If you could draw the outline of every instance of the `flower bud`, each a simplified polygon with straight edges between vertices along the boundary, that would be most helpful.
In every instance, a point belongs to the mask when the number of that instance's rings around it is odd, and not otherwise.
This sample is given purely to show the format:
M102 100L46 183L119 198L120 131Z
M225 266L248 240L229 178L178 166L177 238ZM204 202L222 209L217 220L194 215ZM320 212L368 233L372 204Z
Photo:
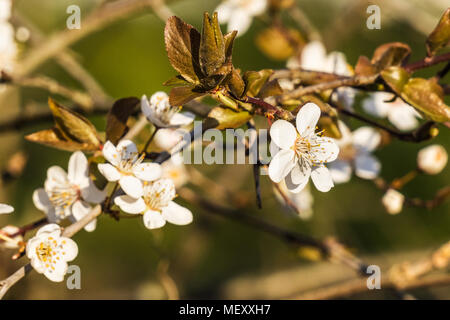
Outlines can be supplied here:
M401 212L402 210L405 197L401 193L394 189L390 188L385 194L382 199L382 203L386 210L389 214L397 214Z
M417 164L419 169L428 174L432 175L440 173L446 165L448 160L448 156L445 148L440 145L434 144L436 145L431 145L419 151L417 159Z

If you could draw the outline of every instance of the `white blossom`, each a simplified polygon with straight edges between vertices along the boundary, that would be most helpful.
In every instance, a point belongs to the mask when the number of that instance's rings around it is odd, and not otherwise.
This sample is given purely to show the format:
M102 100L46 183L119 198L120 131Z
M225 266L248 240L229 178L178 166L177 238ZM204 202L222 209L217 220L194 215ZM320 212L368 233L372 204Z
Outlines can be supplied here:
M195 116L195 115L189 112L180 112L180 107L171 106L169 102L169 96L164 92L161 91L154 93L151 97L149 101L146 96L147 95L143 95L141 99L141 109L142 113L146 116L147 120L154 124L157 128L164 128L175 127L188 124L192 122Z
M174 182L175 187L178 188L184 185L188 182L189 178L189 174L183 161L183 157L181 153L177 153L172 155L170 159L162 163L162 174L161 178L165 178L170 179Z
M8 214L14 211L14 208L12 206L5 204L0 203L0 214Z
M78 253L78 246L72 239L61 236L61 228L56 224L49 224L39 229L35 236L28 241L26 249L26 255L31 261L31 265L38 273L43 274L50 280L56 282L62 282L67 271L68 267L67 263L75 259Z
M296 57L290 58L287 63L287 67L291 69L303 68L303 69L307 70L332 73L343 76L351 76L353 73L347 62L345 55L340 52L332 52L327 54L326 49L320 41L310 41L302 50L300 58ZM352 88L346 87L342 87L335 90L337 100L346 108L351 109L353 105L356 91Z
M447 163L448 159L448 155L445 148L442 145L434 144L420 150L417 157L417 164L419 169L424 172L431 175L437 174L441 172L445 167Z
M48 169L47 176L44 187L36 190L33 195L33 201L36 207L46 213L50 222L58 223L61 220L68 217L76 221L80 220L91 211L91 207L88 203L101 203L105 197L105 193L97 188L93 182L89 177L89 171L87 157L80 151L76 151L70 158L68 168L68 173L58 166L53 166ZM96 226L96 219L85 226L85 231L93 231Z
M329 171L324 165L324 163L334 161L338 155L339 149L334 140L330 138L322 137L320 133L316 133L316 125L320 117L320 108L313 103L307 103L299 111L296 118L296 129L290 122L283 120L276 120L271 127L270 134L272 141L281 150L273 156L273 144L271 144L271 153L273 157L270 163L268 171L270 178L277 183L284 179L288 188L291 192L298 193L304 188L310 177L318 190L324 192L329 191L334 185Z
M121 210L130 214L142 214L143 216L144 225L149 229L161 228L165 225L166 221L178 225L185 225L191 223L193 219L191 211L177 204L173 200L176 196L175 186L172 180L168 179L161 179L150 183L145 183L143 197L136 199L126 195L116 197L114 201L116 205L120 207Z
M1 239L1 236L0 239L0 248L11 249L15 249L19 248L20 243L23 242L23 238L22 234L19 233L20 229L17 227L12 225L8 225L0 229L0 235L6 236L6 237L10 239Z
M13 70L16 60L17 52L17 48L16 43L14 39L14 30L12 26L8 22L4 22L0 21L0 70L4 70L9 72Z
M406 131L416 128L419 124L418 118L422 116L411 106L399 98L397 98L392 102L386 102L392 100L393 96L391 93L383 92L374 92L376 93L371 93L369 97L363 100L362 105L363 109L368 113L379 118L386 118L396 127L401 130Z
M382 198L382 203L386 210L389 214L397 214L401 212L402 210L405 198L403 194L402 194L396 190L391 188L389 188Z
M12 1L10 0L0 0L0 22L5 22L10 19L11 15L12 5Z
M153 181L159 178L162 173L161 166L155 163L143 162L145 154L139 155L136 145L131 140L122 140L116 147L109 141L106 142L103 148L103 154L105 158L109 163L99 164L98 169L108 181L118 181L121 188L128 195L136 199L141 197L143 194L143 185L142 181Z
M340 152L338 159L329 165L330 172L335 183L344 183L349 181L351 177L352 169L354 169L356 175L361 178L366 179L373 179L377 177L381 169L381 163L370 153L375 150L381 141L381 136L378 131L370 127L361 127L352 132L349 129L342 121L339 121L338 125L342 135L341 139L336 140L336 142L339 146Z
M236 30L238 31L237 37L243 35L249 28L252 22L254 16L258 16L264 13L267 7L268 0L225 0L214 10L218 12L218 19L221 24L228 23L228 32Z

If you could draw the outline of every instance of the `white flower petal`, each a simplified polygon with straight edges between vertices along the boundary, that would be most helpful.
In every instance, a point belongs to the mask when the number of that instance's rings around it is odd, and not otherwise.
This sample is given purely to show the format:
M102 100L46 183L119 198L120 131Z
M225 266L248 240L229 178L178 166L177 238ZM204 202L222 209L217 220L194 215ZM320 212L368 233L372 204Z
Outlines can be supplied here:
M336 160L329 164L328 163L328 168L331 174L334 183L340 184L341 183L345 183L349 181L350 181L351 177L352 169L350 164L348 161L340 160Z
M345 55L343 53L339 52L330 52L326 58L325 70L322 71L324 71L337 74L338 75L347 76L351 76L351 73L349 68L348 67Z
M230 32L237 30L238 32L237 37L241 36L248 30L250 26L252 21L252 17L246 10L238 9L233 11L233 13L230 18L229 18L227 31Z
M166 222L164 218L162 217L161 213L156 211L151 210L147 210L149 211L146 211L143 217L143 221L146 228L151 229L155 229L160 228L164 226Z
M324 166L320 166L313 169L311 173L311 178L315 186L319 191L323 192L327 192L333 187L334 187L333 181L330 173L328 169Z
M69 160L68 169L68 179L71 183L76 185L81 188L87 187L89 183L88 172L88 161L85 155L80 151L76 151L78 152L73 153Z
M247 4L246 9L251 15L256 16L260 15L265 12L265 11L267 7L267 0L252 0L254 1L249 1L251 2Z
M77 257L78 253L78 247L76 243L72 239L65 237L61 237L60 240L62 248L64 254L62 257L65 261L69 262L73 260Z
M160 178L162 174L162 170L161 165L160 165L156 163L140 163L142 164L135 165L133 168L133 174L138 178L145 181L152 181L156 180Z
M320 41L311 41L302 49L301 58L301 66L302 68L314 71L325 71L324 68L326 64L326 49Z
M296 163L295 158L295 152L292 150L280 150L272 159L269 165L268 171L270 179L275 182L280 182L294 167Z
M0 214L8 214L14 211L14 208L12 206L5 204L1 204L0 202Z
M299 184L297 184L293 183L292 178L292 171L286 176L285 181L284 179L287 188L291 193L295 193L295 194L299 193L304 189L307 184L309 180L309 176L311 175L308 175L308 179L303 180L303 182Z
M311 134L315 132L317 123L320 117L321 112L319 107L315 104L310 102L303 105L296 117L296 125L298 131L302 137L307 137L311 135Z
M143 185L141 181L137 178L133 176L122 176L124 177L120 178L119 183L124 192L128 195L132 197L137 199L143 195Z
M98 168L101 174L109 181L118 181L121 177L122 176L120 172L113 166L110 164L106 163L104 164L98 164Z
M153 118L153 114L152 109L146 95L143 95L141 99L141 110L144 115L147 119L151 119L152 116Z
M133 158L138 152L137 145L136 147L135 143L130 140L121 140L117 146L117 150L120 154L122 159L126 160L127 159Z
M51 166L47 171L47 178L45 182L45 188L47 191L56 188L63 186L67 186L69 183L68 177L66 171L64 171L61 167L57 166Z
M57 271L49 268L46 268L44 275L50 280L54 282L61 282L64 280L64 276L67 272L68 266L66 262L62 261L61 261L56 264L55 265L55 270L57 266Z
M218 13L218 19L220 24L227 23L230 18L232 14L233 10L233 7L231 3L227 1L220 3L219 5L214 11Z
M189 224L193 221L193 217L192 212L188 209L179 205L176 203L172 201L170 201L167 207L163 208L162 211L162 215L165 220L173 224L178 225L185 225Z
M176 112L172 117L170 121L170 124L173 126L186 126L190 124L194 121L196 115L190 112Z
M311 151L314 155L314 161L324 163L335 161L338 156L339 152L339 148L337 144L333 139L325 137L318 137L315 141L316 145L311 148Z
M36 208L44 212L46 212L51 208L53 207L48 196L47 192L42 188L35 190L32 197L34 205L36 206Z
M289 122L285 120L276 120L272 125L270 129L270 135L272 140L276 145L282 149L290 149L295 143L297 136L297 132L294 126Z
M381 140L381 136L379 132L373 128L369 127L361 127L359 128L353 132L353 144L357 147L363 150L367 151L371 151L375 150L378 145L380 144Z
M90 178L89 181L89 185L85 188L81 189L81 195L84 200L91 203L95 203L97 204L102 202L106 197L106 192L98 189L94 183Z
M55 224L48 224L40 228L36 234L37 237L45 236L47 237L51 237L49 236L56 238L60 237L61 231L61 229L59 225Z
M290 180L291 180L293 184L297 185L304 184L308 181L311 174L311 167L307 166L303 166L303 167L298 163L297 163L290 173Z
M391 110L388 115L388 118L391 123L399 129L403 131L409 131L415 129L419 125L419 121L417 119L417 113L412 106L406 105L401 106L397 106Z
M137 214L142 213L146 211L147 207L144 200L141 198L136 199L131 197L127 195L123 195L115 198L114 201L115 204L120 207L121 210L127 213L132 214Z
M364 153L356 156L355 161L355 174L359 177L365 179L373 179L377 177L381 169L381 165L377 159L371 155L369 154L364 154Z
M377 92L370 95L370 96L362 101L362 106L365 111L369 114L381 118L383 118L387 116L389 108L389 103L384 102L389 100L393 97L392 94L381 92Z
M72 216L74 217L76 221L78 221L82 219L87 215L89 214L92 208L90 205L83 201L76 201L72 206ZM95 229L96 224L92 224L92 222L85 226L85 230L89 232L94 231ZM93 220L96 221L96 220L97 219ZM90 225L89 227L87 226Z
M108 161L115 166L116 166L119 164L121 157L121 156L116 147L109 141L107 141L104 145L102 151L103 155L107 161Z

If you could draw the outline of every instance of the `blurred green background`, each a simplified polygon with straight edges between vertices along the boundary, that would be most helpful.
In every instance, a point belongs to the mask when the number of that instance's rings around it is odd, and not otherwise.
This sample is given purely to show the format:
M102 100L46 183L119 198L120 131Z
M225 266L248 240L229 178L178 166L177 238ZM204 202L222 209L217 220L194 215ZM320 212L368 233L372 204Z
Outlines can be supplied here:
M139 219L116 221L108 217L101 217L95 233L80 232L75 238L81 251L74 263L80 266L82 273L82 290L68 290L64 283L56 284L33 272L7 293L9 299L89 299L93 298L110 299L164 299L166 295L161 285L158 266L161 260L169 262L169 273L177 285L182 298L222 298L283 297L333 280L353 277L352 273L336 265L299 260L295 251L278 240L244 225L209 215L202 210L185 203L194 213L194 223L184 227L168 225L161 230L148 231ZM252 200L245 211L291 229L320 238L335 236L355 250L357 254L381 263L397 261L395 257L425 256L449 239L450 219L448 202L433 211L408 207L396 216L387 215L380 203L382 193L369 182L353 177L350 183L336 186L332 191L324 194L311 188L314 195L314 216L306 222L284 212L272 192L271 184L267 177L262 177L263 210L257 210ZM113 98L148 95L158 90L167 90L161 83L175 74L165 54L163 34L164 23L149 11L113 24L85 38L71 47L83 65L99 82ZM382 13L381 30L367 30L366 24L367 1L349 1L301 0L298 4L322 33L327 50L343 51L353 66L359 55L371 56L375 48L384 42L401 41L412 47L412 61L425 57L425 35L422 31L420 15L426 14L437 22L445 7L445 1L433 1L425 8L425 1L377 1ZM4 165L11 154L23 148L30 158L21 179L1 186L0 201L15 206L16 212L9 217L1 216L1 226L7 223L19 225L28 223L42 216L31 201L32 192L44 183L47 168L53 164L66 168L70 154L23 141L24 134L49 127L49 123L14 133L0 134L0 164ZM67 5L76 4L82 7L82 18L96 5L97 1L53 0L16 1L16 11L47 34L65 28L66 12ZM235 65L245 70L258 70L264 68L284 68L284 62L270 61L255 45L254 38L265 26L263 19L255 19L251 29L236 41L233 59ZM417 151L431 142L417 144L394 142L375 152L383 164L382 176L389 181L414 169ZM236 191L253 192L251 166L224 165L198 168L217 181ZM44 109L48 93L41 90L10 90L1 100L2 121L30 103L37 103ZM450 181L449 167L437 176L421 176L403 189L408 196L429 199ZM219 2L211 0L179 0L170 5L171 9L184 20L200 29L203 10L212 12ZM56 63L49 61L36 72L52 76L68 86L79 87ZM2 251L0 255L0 277L3 278L25 263L26 257L17 262L9 261L10 252ZM450 298L449 287L419 291L418 296L428 298ZM450 148L450 131L443 127L435 142ZM387 292L371 292L355 298L393 298ZM394 10L391 3L408 3L411 10ZM94 116L93 121L101 131L104 127L104 118ZM427 77L438 68L432 68L420 74ZM356 128L361 123L351 122Z

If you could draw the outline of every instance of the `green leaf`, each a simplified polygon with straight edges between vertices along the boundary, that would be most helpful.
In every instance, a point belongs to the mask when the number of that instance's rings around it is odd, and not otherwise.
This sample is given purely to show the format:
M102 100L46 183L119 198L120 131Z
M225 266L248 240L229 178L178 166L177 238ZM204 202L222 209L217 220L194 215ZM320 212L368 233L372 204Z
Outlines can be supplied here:
M420 78L411 78L404 86L401 96L404 100L431 119L437 122L443 122L450 121L450 107L445 104L443 100L444 95L442 87L435 82L436 81Z
M199 79L203 77L199 61L200 33L192 26L186 23L176 16L172 16L167 20L165 28L165 45L169 60L173 68L181 74L183 78L192 83L197 84L199 83Z
M128 130L127 123L128 119L135 111L137 106L140 102L138 98L134 97L130 97L117 100L113 105L107 116L106 131L106 140L110 141L115 145L123 136Z
M64 136L60 129L56 128L44 130L26 136L25 139L29 141L41 144L52 147L58 149L72 152L80 150L88 152L93 152L98 150L98 146L87 143L80 143L69 139Z
M278 80L275 79L264 84L264 85L261 89L258 94L258 97L263 99L268 97L275 96L283 94L283 90L280 86Z
M208 12L204 12L204 16L202 34L200 44L200 51L199 53L200 63L202 70L205 75L211 75L215 73L217 69L221 67L225 62L225 45L224 38L219 26L217 12L214 13L212 19L209 16Z
M101 143L97 133L96 129L88 119L75 112L60 105L50 98L49 97L48 103L51 110L57 127L65 137L69 140L73 140L81 143L85 143L99 147Z
M392 90L398 94L401 94L402 91L404 86L410 78L410 74L404 69L400 67L390 67L380 73L383 79L392 89Z
M244 95L247 95L256 96L267 81L269 77L273 74L273 70L269 69L263 69L263 70L256 72L258 71L248 71L244 73L243 79L245 83L246 87L245 85Z
M226 63L230 63L231 65L232 59L233 46L237 33L237 31L233 31L228 33L224 36L225 48L225 53Z
M427 50L428 56L433 56L438 50L447 46L450 44L450 8L447 8L436 27L428 37L426 43Z
M372 58L371 62L378 71L380 71L392 66L400 66L409 56L411 52L410 47L406 44L399 42L393 42L391 43L387 43L380 46L376 49Z
M208 118L214 119L218 122L217 129L221 130L229 128L237 128L241 126L247 122L252 118L251 114L245 111L237 111L223 106L219 106L212 109L208 115Z
M202 92L198 92L194 91L194 87L192 86L186 86L184 87L178 87L172 88L169 95L169 99L170 105L175 106L179 106L183 105L196 98L203 96L206 93Z

